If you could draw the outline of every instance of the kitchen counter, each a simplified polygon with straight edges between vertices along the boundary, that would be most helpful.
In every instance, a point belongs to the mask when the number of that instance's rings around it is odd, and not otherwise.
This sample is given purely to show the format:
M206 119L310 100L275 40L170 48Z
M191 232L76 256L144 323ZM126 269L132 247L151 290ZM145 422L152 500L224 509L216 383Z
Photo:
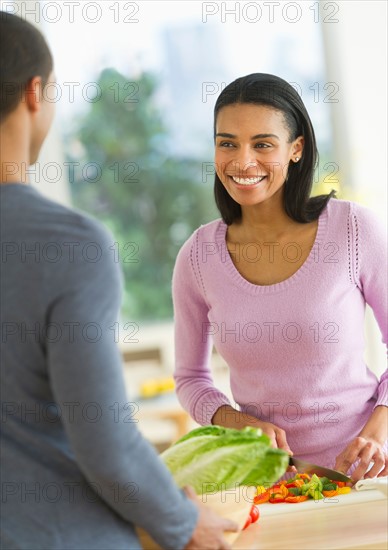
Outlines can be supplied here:
M242 532L233 545L233 550L384 550L388 549L388 499L382 492L375 490L356 491L330 499L326 498L322 501L308 501L297 504L282 503L278 504L263 504L259 506L260 516L258 522Z

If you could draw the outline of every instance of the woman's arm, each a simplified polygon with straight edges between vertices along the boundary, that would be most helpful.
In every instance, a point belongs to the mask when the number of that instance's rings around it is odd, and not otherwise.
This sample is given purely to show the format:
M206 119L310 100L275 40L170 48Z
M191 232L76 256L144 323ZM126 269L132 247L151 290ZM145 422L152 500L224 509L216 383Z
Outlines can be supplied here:
M211 424L211 420L215 412L220 406L229 404L229 399L221 392L215 388L209 366L210 356L213 343L211 335L212 324L208 319L209 307L206 297L206 282L201 274L197 250L196 233L184 245L178 255L174 269L172 286L174 310L175 336L175 369L174 376L178 398L184 409L188 411L192 418L201 425Z
M387 345L387 322L388 318L387 307L387 243L386 232L382 225L368 209L354 204L350 222L352 238L352 266L355 282L362 292L366 302L372 309L380 329L383 342ZM377 391L377 398L374 409L369 419L358 435L338 456L336 460L336 469L346 472L359 459L359 463L351 476L356 481L364 477L370 477L388 475L388 455L383 451L388 437L388 370L380 378ZM374 463L370 471L368 465Z

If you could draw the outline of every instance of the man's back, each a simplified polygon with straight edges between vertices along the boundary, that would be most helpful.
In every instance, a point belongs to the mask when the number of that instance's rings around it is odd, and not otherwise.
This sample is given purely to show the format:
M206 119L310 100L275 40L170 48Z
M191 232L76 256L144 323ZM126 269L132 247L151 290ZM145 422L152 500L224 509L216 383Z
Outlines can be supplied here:
M177 497L177 491L152 448L138 433L135 419L128 421L131 405L127 404L119 351L114 341L114 326L119 312L122 284L120 271L114 260L113 240L98 222L82 214L50 202L26 184L5 184L0 186L1 208L1 241L2 355L1 359L3 491L2 548L99 549L137 547L132 522L155 531L147 511L158 498L168 503L165 520L174 512L181 517L183 508L192 513L193 505L184 498ZM186 523L171 528L169 533L159 535L165 542L179 547L185 543L196 519L196 514L188 513ZM157 476L160 494L156 495L152 474ZM164 519L159 517L159 529Z

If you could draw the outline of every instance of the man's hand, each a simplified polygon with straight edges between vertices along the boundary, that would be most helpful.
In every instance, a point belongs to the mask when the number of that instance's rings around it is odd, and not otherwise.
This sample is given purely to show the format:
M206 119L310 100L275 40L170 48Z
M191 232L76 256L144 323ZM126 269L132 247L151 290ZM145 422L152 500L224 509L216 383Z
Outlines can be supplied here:
M224 540L224 532L229 531L236 532L238 529L238 525L232 521L220 517L208 507L200 501L192 487L185 487L184 490L188 498L194 502L199 507L199 516L197 524L190 540L184 550L230 550L230 545Z

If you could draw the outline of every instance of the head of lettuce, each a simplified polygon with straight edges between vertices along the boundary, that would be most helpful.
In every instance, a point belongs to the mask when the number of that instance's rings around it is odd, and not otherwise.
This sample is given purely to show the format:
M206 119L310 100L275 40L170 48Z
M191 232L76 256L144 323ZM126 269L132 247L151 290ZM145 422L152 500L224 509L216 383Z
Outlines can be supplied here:
M289 456L285 451L271 447L269 438L258 429L250 427L239 430L212 425L195 429L184 436L168 449L161 454L162 459L171 472L178 486L182 487L186 485L193 486L197 494L205 494L214 491L215 486L220 490L224 490L241 485L272 485L286 470L289 463Z

